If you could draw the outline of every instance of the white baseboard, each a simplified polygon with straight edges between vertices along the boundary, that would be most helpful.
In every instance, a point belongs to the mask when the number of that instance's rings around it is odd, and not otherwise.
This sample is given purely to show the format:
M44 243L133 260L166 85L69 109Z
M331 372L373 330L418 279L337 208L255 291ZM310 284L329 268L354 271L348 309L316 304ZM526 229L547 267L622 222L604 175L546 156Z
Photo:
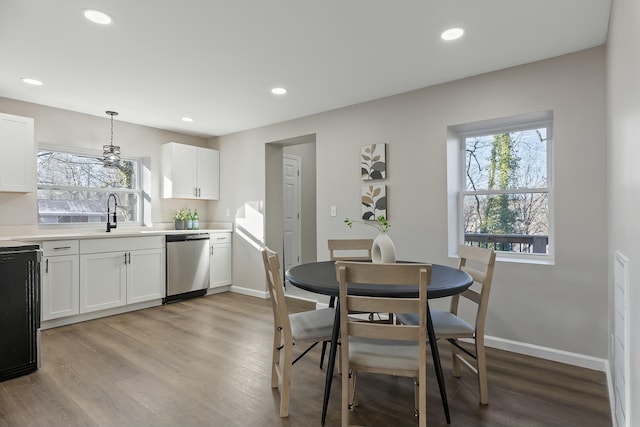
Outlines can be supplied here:
M538 357L544 359L603 372L607 372L608 360L552 348L544 347L532 344L514 341L496 337L485 336L485 345L489 347L513 352L534 357Z
M75 315L49 320L41 321L40 329L44 330L95 319L124 313L162 305L162 299L155 299L149 301L138 303L125 305L113 308Z
M241 294L260 298L264 299L268 299L269 295L267 291L261 291L253 289L240 287L238 286L233 285L230 287L230 291L232 292Z

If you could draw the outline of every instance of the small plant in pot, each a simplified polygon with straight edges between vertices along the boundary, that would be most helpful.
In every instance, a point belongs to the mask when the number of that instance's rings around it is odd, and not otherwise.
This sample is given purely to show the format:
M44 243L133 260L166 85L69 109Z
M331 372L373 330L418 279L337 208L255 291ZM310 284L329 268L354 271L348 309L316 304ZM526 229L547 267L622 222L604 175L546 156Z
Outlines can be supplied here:
M171 216L175 223L175 229L178 230L183 230L185 229L186 221L189 217L189 213L187 209L182 208L173 212Z

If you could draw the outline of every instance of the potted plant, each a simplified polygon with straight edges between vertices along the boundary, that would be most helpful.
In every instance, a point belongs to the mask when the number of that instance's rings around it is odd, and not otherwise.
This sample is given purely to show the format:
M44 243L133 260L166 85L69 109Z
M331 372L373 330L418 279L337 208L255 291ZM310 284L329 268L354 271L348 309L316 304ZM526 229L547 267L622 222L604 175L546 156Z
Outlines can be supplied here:
M172 213L172 219L174 219L175 223L175 229L178 230L183 230L185 229L185 225L188 215L189 215L187 210L183 208L180 208Z

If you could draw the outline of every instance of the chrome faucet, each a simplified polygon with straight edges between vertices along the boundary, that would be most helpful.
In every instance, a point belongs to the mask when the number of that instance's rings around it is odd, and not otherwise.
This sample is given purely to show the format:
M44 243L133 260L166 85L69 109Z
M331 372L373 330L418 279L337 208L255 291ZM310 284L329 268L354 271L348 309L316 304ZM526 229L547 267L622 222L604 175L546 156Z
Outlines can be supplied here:
M107 204L107 217L106 232L109 232L117 227L117 208L118 204L117 201L117 197L114 193L110 193L108 197ZM110 210L110 201L112 197L114 201L113 218L112 216L113 222L113 223L110 222L110 218L109 217L111 213Z

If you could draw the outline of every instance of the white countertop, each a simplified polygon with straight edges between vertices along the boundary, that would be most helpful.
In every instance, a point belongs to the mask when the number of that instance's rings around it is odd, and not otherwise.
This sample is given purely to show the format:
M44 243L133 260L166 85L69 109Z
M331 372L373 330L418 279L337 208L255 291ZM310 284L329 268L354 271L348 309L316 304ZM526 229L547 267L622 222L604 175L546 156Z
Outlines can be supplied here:
M103 229L89 228L74 228L70 229L54 228L39 229L35 227L3 227L0 231L0 241L24 241L29 242L55 240L80 239L110 238L127 237L137 237L158 235L177 234L209 233L218 232L232 232L232 223L213 223L204 228L196 230L178 230L160 227L129 227L123 226L107 232Z

